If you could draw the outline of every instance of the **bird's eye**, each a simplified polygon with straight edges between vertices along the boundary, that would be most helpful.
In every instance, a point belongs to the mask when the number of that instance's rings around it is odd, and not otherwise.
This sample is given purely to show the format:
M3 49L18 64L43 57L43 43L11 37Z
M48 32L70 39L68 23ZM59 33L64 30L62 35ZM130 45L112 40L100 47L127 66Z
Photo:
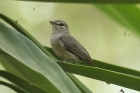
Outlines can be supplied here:
M58 25L63 26L64 26L64 23L61 23Z

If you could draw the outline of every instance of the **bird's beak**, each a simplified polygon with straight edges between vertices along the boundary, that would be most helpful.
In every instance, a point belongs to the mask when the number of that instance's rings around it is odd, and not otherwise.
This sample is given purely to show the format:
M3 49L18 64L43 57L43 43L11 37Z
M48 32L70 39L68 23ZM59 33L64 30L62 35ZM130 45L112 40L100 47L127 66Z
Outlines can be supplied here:
M49 22L53 25L54 25L54 22L52 21Z

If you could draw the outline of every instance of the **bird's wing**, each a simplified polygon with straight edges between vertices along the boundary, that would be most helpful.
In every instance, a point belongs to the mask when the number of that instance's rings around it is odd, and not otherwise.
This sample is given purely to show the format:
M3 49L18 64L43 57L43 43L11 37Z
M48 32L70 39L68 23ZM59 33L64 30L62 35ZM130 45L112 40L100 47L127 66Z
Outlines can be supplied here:
M66 50L75 55L81 59L86 60L88 62L90 62L88 63L94 66L96 65L94 64L93 63L90 56L85 48L73 37L69 35L64 35L59 38L60 40L64 45Z

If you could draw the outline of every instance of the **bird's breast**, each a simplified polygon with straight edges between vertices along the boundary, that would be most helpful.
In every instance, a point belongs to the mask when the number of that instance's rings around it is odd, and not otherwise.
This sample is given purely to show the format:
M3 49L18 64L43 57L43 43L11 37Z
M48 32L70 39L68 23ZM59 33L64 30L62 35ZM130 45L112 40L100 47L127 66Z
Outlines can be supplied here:
M60 39L61 35L51 35L51 45L54 51L59 57L64 58L65 49L64 44L60 42L59 37Z
M64 44L60 41L59 37L60 39L61 35L57 35L53 34L52 36L51 34L51 45L54 51L57 55L58 56L64 60L67 61L75 60L75 61L79 59L78 57L71 53L66 50Z

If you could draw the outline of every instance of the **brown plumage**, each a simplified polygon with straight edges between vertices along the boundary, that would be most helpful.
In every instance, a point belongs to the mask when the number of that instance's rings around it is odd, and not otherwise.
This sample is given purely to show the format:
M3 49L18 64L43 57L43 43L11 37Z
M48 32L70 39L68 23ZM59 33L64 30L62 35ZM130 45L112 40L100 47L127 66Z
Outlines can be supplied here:
M58 20L54 21L50 21L50 23L51 23L53 27L52 28L53 32L52 30L51 41L51 45L55 53L61 58L66 61L76 61L80 59L83 60L89 64L89 65L96 66L92 61L92 60L89 54L85 48L73 37L70 34L68 28L68 26L64 21Z

